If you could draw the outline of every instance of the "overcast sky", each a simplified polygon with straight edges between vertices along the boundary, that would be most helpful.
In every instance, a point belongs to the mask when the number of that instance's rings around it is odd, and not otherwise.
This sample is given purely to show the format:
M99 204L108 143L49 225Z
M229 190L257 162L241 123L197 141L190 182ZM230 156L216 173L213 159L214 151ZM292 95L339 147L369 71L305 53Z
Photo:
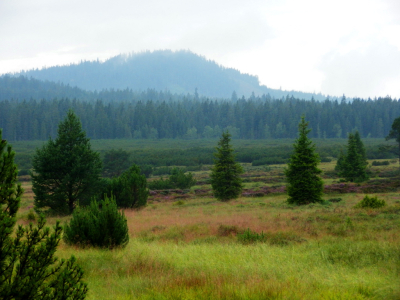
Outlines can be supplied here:
M245 1L229 0L112 0L0 0L0 74L10 72L97 59L103 60L118 54L163 49L190 50L227 67L231 67L259 77L260 83L272 88L310 92L319 92L330 95L369 98L389 95L400 99L400 0L249 0Z

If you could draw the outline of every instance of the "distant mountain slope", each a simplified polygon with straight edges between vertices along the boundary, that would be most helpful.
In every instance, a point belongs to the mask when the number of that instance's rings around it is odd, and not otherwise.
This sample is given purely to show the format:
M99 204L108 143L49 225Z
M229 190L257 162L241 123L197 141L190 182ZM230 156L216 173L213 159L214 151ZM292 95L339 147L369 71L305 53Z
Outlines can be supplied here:
M64 85L63 83L57 83L48 81L44 81L32 78L28 78L24 76L11 76L8 75L0 77L0 101L5 100L25 100L34 99L39 100L43 99L50 100L56 98L66 98L86 100L94 99L92 93L83 90L76 87L72 87L68 85Z
M90 91L109 89L118 89L123 90L127 88L134 91L150 89L161 91L169 90L171 93L194 94L197 88L199 94L207 97L230 98L234 90L238 97L244 96L249 97L253 91L255 95L270 94L271 97L280 98L289 95L298 98L322 100L326 98L323 95L270 89L260 85L257 77L247 74L242 74L237 70L223 67L212 61L206 59L189 51L176 51L162 50L151 52L146 52L128 55L118 55L104 62L96 61L85 61L78 64L51 67L40 70L36 69L22 72L21 75L38 79L58 82Z

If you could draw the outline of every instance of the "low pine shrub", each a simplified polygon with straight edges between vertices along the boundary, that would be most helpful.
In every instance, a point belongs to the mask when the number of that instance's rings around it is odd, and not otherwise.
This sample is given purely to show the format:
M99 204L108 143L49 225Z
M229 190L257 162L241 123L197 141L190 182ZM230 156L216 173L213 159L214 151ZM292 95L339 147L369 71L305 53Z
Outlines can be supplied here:
M164 180L163 178L148 183L148 185L149 189L153 190L174 189L188 189L196 184L196 181L193 176L192 173L185 174L185 170L178 168L173 168L172 170L171 168L171 173L168 179Z
M99 202L93 200L88 207L80 207L76 208L69 223L65 227L64 240L69 244L79 245L80 247L90 246L106 248L122 247L126 246L129 240L127 221L123 213L119 211L114 197L109 198L106 196L104 200Z
M370 197L367 195L366 195L363 200L358 203L355 207L358 208L380 208L386 205L386 202L383 200L379 200L376 196L374 197Z
M372 164L372 166L383 166L388 165L391 163L388 161L373 161Z
M137 165L133 164L128 170L124 172L121 176L111 179L108 184L105 191L105 196L109 197L113 196L116 200L118 207L127 208L139 208L143 207L147 205L147 200L149 193L147 187L147 181L145 176L141 174L141 170Z
M218 236L227 236L234 235L238 234L239 230L237 226L233 225L225 225L221 224L218 228Z
M244 232L237 235L238 241L244 244L250 244L258 242L264 242L268 239L267 238L263 232L260 233L254 232L249 229L248 229L244 231Z
M258 242L266 242L271 245L284 246L288 245L294 242L298 242L298 243L306 241L306 240L290 232L286 232L266 233L262 232L260 233L254 232L247 228L244 232L237 234L238 242L245 244L252 244Z

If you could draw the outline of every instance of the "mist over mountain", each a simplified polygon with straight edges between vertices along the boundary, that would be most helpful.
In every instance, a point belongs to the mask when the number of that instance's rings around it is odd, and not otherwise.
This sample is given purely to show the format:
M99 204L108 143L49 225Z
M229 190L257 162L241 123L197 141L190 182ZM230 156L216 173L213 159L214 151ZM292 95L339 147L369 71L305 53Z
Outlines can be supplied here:
M22 75L45 81L56 82L90 91L100 91L108 89L141 91L151 89L179 94L193 94L197 93L202 96L220 98L231 98L234 91L238 97L244 96L248 97L253 94L258 95L268 94L274 98L279 98L289 96L302 99L308 99L325 100L325 96L320 94L306 93L294 91L286 91L271 89L260 84L257 76L242 73L237 70L220 66L215 62L188 51L180 51L160 50L160 51L136 53L126 55L122 54L111 58L103 62L99 61L84 61L80 63L25 71L13 75Z

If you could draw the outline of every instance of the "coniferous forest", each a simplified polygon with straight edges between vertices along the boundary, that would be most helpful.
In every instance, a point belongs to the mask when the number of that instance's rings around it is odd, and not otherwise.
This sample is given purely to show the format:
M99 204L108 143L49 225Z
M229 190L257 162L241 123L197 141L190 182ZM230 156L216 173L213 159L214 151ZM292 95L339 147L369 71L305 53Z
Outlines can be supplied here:
M223 130L229 130L233 138L248 139L293 138L297 137L297 125L301 115L305 115L310 124L310 138L346 138L348 133L357 129L362 137L385 138L394 119L400 115L400 105L398 101L389 97L372 100L355 99L351 101L341 100L310 101L286 97L281 99L275 99L267 96L219 100L200 98L195 95L189 95L166 99L163 93L150 90L135 99L114 101L104 100L85 100L65 98L45 99L8 99L0 102L0 128L3 128L3 137L11 141L34 140L44 140L55 136L58 124L70 108L78 115L88 136L93 139L119 139L123 138L148 139L182 138L186 139L213 138L219 137Z

